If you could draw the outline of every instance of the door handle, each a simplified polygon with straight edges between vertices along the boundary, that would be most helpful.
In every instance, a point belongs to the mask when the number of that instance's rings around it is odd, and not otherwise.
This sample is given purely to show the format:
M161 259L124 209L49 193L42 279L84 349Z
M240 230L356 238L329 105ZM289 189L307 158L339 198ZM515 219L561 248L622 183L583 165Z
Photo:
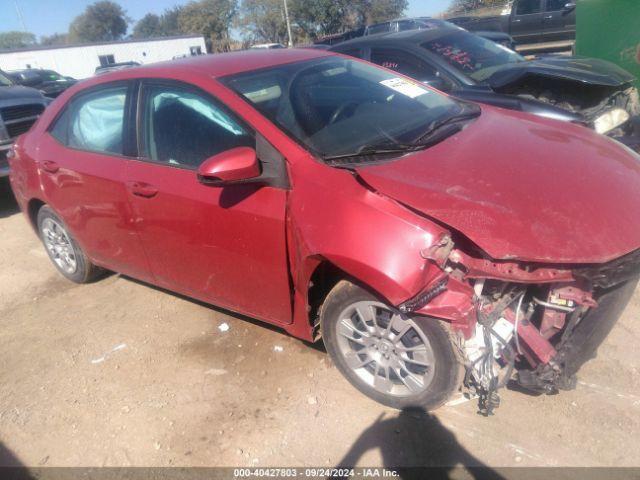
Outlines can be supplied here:
M554 18L553 15L548 15L550 16L545 16L544 19L552 19Z
M146 198L150 198L155 196L158 192L157 188L147 183L134 181L135 182L128 182L127 186L130 191L134 195Z
M48 160L47 160L40 162L40 165L43 170L50 173L57 173L60 167L56 162Z

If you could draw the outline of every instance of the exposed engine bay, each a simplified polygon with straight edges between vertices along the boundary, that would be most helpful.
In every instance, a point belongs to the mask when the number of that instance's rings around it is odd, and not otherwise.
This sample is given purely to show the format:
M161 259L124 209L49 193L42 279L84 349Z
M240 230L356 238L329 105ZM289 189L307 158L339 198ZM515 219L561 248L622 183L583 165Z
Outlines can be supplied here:
M640 114L640 99L637 88L628 84L618 87L584 83L571 80L548 78L537 76L528 76L523 78L515 84L511 84L498 91L502 93L514 95L523 98L542 102L581 116L584 120L585 125L601 133L605 133L612 136L620 136L632 133L632 125L627 121Z
M520 265L514 262L496 262L474 258L453 248L453 242L445 238L428 254L429 258L439 263L448 276L442 276L414 303L407 303L403 307L427 312L440 294L459 288L461 283L469 282L473 290L472 305L463 307L468 313L467 320L475 315L475 321L456 327L456 321L452 322L456 337L457 346L465 367L464 385L469 395L478 397L479 413L488 416L500 405L499 389L512 383L531 392L551 394L576 388L576 373L585 362L595 357L597 348L612 329L632 295L640 274L640 250L604 265L570 268L563 267L553 268L536 265Z

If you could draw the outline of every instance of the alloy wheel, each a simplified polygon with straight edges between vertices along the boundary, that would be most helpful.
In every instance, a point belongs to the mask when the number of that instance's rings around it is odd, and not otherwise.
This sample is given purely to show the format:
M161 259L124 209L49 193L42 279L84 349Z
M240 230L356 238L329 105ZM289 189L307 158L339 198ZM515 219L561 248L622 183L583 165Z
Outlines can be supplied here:
M372 301L361 301L352 304L343 310L336 324L336 336L339 350L349 367L360 379L380 393L400 397L404 397L421 393L427 388L433 379L435 366L435 356L429 341L420 327L409 317L405 316L381 303Z
M45 246L51 257L58 267L66 273L71 274L75 273L77 266L77 258L75 250L69 236L63 226L51 218L45 218L42 222L41 228L43 241Z

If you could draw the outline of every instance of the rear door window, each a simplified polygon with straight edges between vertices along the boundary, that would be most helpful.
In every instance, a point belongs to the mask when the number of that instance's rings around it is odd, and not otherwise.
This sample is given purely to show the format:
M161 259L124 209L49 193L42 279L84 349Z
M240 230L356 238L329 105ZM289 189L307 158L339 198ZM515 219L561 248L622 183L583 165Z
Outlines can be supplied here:
M109 87L103 87L74 99L58 118L50 129L50 134L60 142L67 146L72 148L100 153L122 155L123 149L125 109L128 88L127 84Z
M540 13L542 9L541 6L541 0L519 0L517 4L516 15L525 15L529 14Z

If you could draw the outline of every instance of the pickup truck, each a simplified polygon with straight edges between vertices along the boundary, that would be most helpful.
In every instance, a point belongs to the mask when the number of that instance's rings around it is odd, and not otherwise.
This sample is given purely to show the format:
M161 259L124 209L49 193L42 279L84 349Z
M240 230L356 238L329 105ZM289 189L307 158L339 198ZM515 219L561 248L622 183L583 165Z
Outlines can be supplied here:
M41 92L33 88L15 85L11 79L0 70L0 179L9 175L9 168L6 153L19 135L27 132L51 100L44 97Z
M518 45L561 41L566 40L574 40L576 33L576 2L572 0L514 0L510 13L503 15L488 17L454 17L447 20L470 31L496 31L509 34ZM505 12L509 12L507 8Z

